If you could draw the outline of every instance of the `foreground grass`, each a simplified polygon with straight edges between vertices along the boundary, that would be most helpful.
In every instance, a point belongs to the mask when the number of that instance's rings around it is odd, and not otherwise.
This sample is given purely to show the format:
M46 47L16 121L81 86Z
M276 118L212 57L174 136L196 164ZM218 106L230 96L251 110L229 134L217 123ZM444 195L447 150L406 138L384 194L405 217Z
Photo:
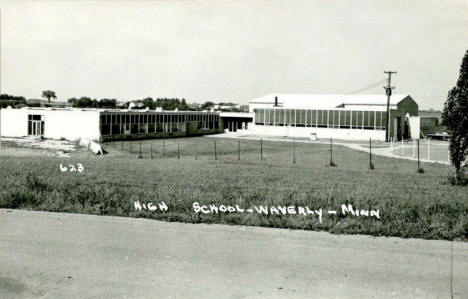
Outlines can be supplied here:
M329 146L325 145L297 144L294 151L292 143L264 142L261 161L258 141L242 141L241 161L238 157L236 140L217 140L216 161L214 154L214 138L190 138L165 141L165 160L160 150L151 160L148 146L159 147L162 141L145 141L142 146L143 159L139 159L139 142L132 144L132 155L128 151L127 144L116 143L108 146L109 155L102 157L87 157L64 159L49 157L18 158L0 155L0 207L107 215L142 217L171 221L237 224L313 230L324 230L334 233L362 234L437 239L466 239L468 235L468 188L449 185L446 181L450 171L448 166L423 164L426 173L417 173L416 162L379 157L372 157L376 170L369 170L368 154L341 147L334 147L333 158L338 167L328 167L330 157ZM305 206L316 208L340 210L341 204L350 204L360 209L379 209L381 218L345 216L324 216L322 224L316 218L297 215L263 215L252 213L200 214L194 213L192 205L195 201L201 204L236 205L249 208L254 205L273 206ZM166 212L154 211L138 211L134 209L134 200L143 203L164 201L170 209ZM82 163L86 169L83 173L64 173L59 170L59 163L68 164ZM179 156L175 147L179 141ZM295 151L296 164L292 164Z

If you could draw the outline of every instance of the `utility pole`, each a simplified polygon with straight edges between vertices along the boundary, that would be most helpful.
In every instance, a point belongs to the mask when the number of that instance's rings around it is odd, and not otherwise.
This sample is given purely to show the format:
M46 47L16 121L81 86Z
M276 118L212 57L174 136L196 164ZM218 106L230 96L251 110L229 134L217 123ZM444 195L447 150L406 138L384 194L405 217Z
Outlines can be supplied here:
M1 36L2 28L1 24L2 20L2 17L1 19L2 14L1 7L0 10L0 95L1 93L1 84L3 77L1 73L1 62L2 62L1 57L1 53L2 37L1 39L2 35Z
M398 72L394 71L384 71L384 73L388 75L388 79L387 86L382 87L386 90L387 100L387 111L386 116L387 114L386 131L386 141L389 142L390 140L390 98L392 94L392 90L395 88L391 86L391 78L392 74L396 74Z
M0 96L1 94L1 81L3 78L2 79L1 68L1 45L2 41L1 30L2 29L1 27L1 23L2 19L1 18L2 12L0 7ZM1 148L1 123L0 125L0 150Z

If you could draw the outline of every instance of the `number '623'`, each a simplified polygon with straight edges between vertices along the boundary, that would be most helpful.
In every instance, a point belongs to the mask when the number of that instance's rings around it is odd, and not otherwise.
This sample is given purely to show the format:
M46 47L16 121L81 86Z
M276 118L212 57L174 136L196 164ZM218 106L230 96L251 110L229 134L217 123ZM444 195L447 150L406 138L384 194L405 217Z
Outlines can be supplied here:
M84 167L81 163L77 163L76 166L72 164L69 164L68 167L63 165L64 164L60 164L59 169L60 167L61 172L78 172L80 173L84 171Z

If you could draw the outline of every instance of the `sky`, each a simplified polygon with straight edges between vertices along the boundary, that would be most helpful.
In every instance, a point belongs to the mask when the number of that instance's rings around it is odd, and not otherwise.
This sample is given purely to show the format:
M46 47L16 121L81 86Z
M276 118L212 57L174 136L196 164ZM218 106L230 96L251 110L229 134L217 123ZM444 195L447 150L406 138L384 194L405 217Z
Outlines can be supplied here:
M414 0L316 0L187 1L15 1L0 1L1 17L1 92L31 98L40 98L42 90L53 90L62 102L72 97L113 98L126 101L150 97L154 98L169 97L185 98L188 102L229 101L244 103L270 93L332 94L362 93L367 94L384 94L385 70L398 71L391 79L397 94L409 94L418 102L421 109L442 109L448 92L456 83L462 58L468 47L468 0Z

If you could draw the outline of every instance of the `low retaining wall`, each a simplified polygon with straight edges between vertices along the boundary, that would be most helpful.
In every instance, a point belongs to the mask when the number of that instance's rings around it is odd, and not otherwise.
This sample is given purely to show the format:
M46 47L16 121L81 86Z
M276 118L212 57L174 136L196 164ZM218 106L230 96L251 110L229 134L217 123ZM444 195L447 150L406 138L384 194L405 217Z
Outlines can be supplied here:
M277 126L266 126L253 124L249 130L252 134L283 137L291 137L310 138L313 133L315 133L317 138L330 138L346 140L369 140L369 137L376 141L385 141L385 130L372 130L356 129L334 128L299 127Z

